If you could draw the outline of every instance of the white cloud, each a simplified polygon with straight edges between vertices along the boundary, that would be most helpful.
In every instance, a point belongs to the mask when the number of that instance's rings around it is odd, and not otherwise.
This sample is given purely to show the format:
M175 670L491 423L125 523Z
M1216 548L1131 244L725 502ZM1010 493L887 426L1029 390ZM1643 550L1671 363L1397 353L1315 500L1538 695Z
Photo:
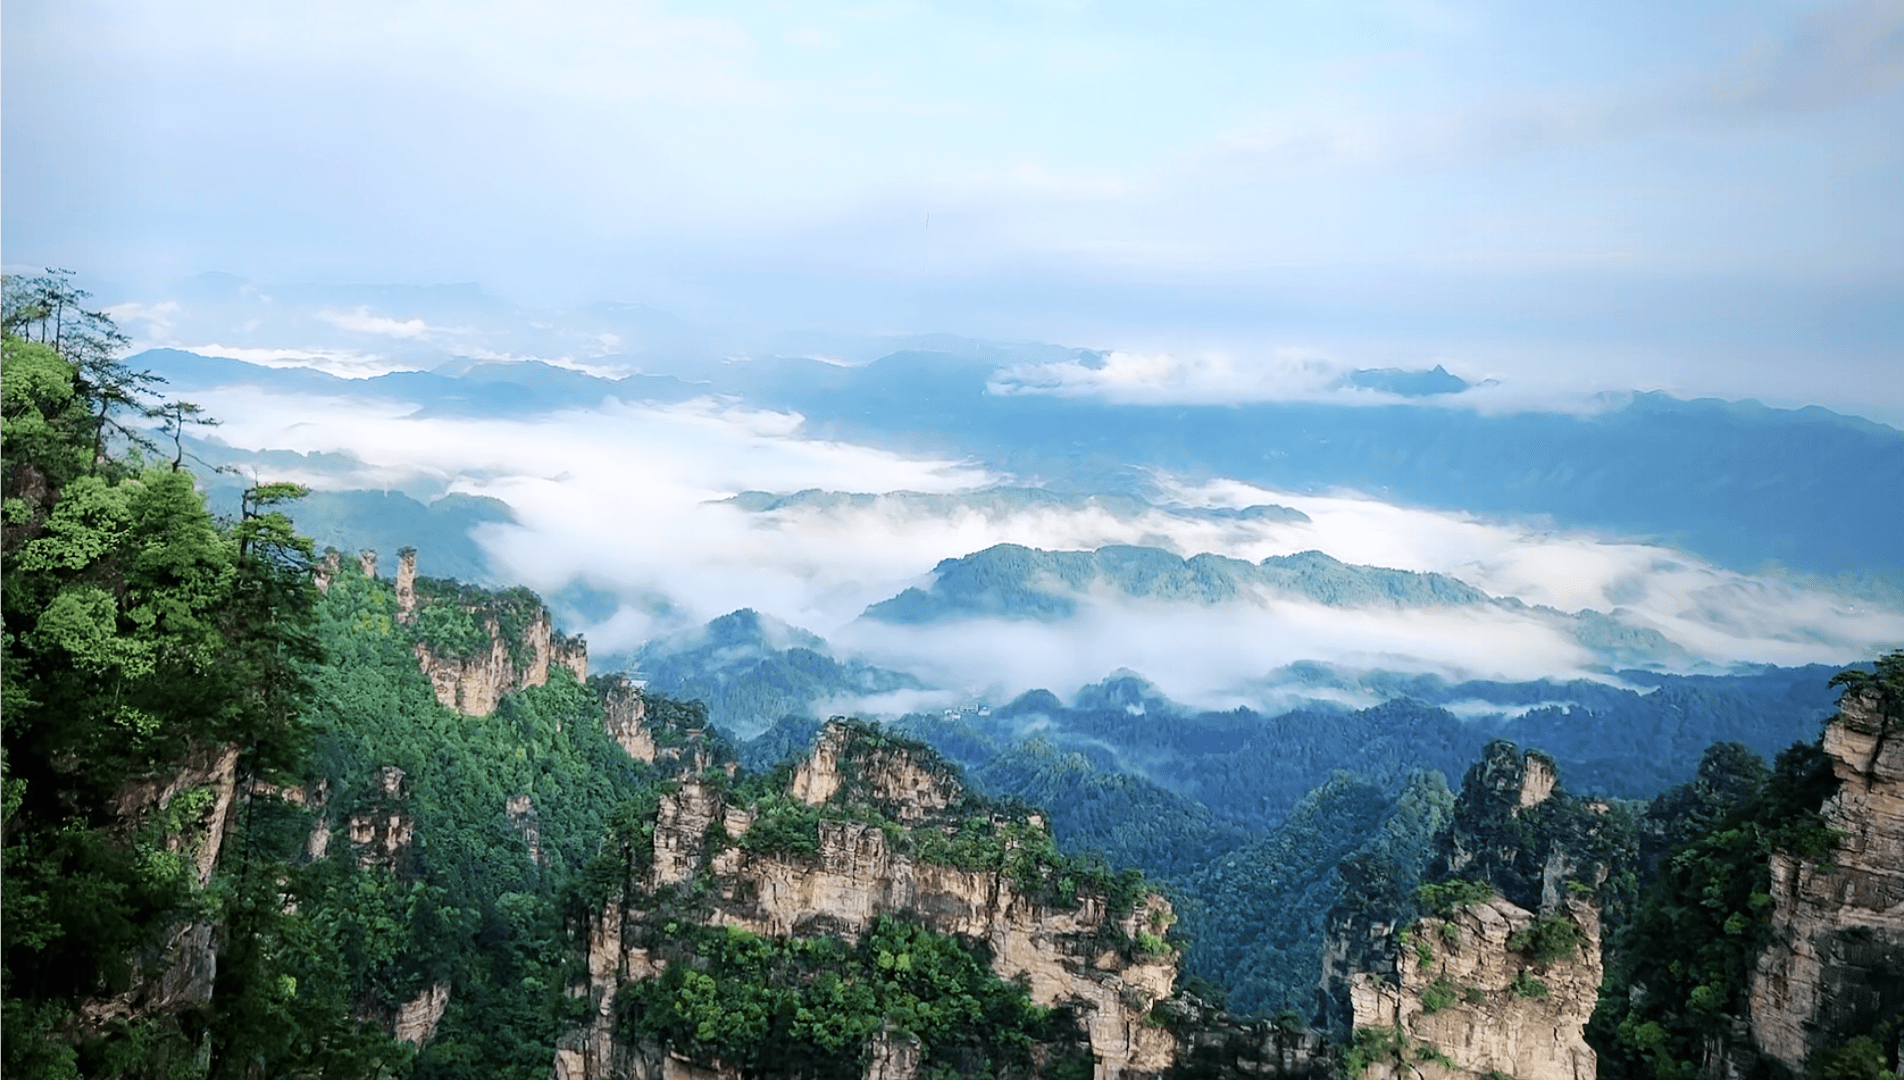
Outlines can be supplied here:
M1348 666L1402 671L1432 671L1458 677L1528 679L1582 671L1593 659L1570 638L1534 618L1473 609L1392 612L1344 610L1304 603L1230 604L1204 608L1099 599L1088 600L1079 615L1062 623L975 620L945 625L910 626L858 623L836 632L835 640L884 665L912 671L973 696L999 701L1040 686L1067 693L1123 667L1142 674L1172 699L1207 709L1263 704L1261 680L1265 674L1292 661L1321 658Z
M1265 359L1248 359L1224 352L1182 356L1165 353L1109 352L1096 361L1080 360L1017 366L1001 370L988 387L992 393L1047 394L1064 397L1092 396L1122 404L1209 404L1310 398L1332 395L1347 371L1339 362L1313 351L1281 348ZM1370 395L1394 401L1389 395Z
M1689 650L1696 664L1845 662L1904 641L1904 615L1818 590L1719 569L1674 550L1462 514L1401 507L1351 494L1289 494L1222 479L1196 483L1156 477L1165 505L1122 517L1098 505L934 512L905 497L750 513L719 501L744 490L967 492L1001 479L961 461L912 457L810 436L801 417L703 399L669 407L618 403L526 421L418 416L407 405L341 398L275 397L252 388L223 388L200 397L225 423L218 434L236 446L350 452L366 464L355 477L310 476L316 484L393 486L404 476L427 476L442 488L504 499L520 524L487 524L477 534L505 576L549 593L580 577L627 598L618 614L584 630L600 652L626 652L651 636L749 606L885 663L918 671L957 694L1008 694L1039 686L1066 691L1121 667L1140 671L1177 699L1214 706L1261 701L1279 692L1264 676L1296 660L1487 678L1591 677L1595 657L1542 615L1489 608L1367 612L1275 599L1202 609L1087 596L1081 616L1062 624L977 622L903 628L855 620L867 606L929 579L935 563L1004 542L1073 551L1126 542L1251 560L1319 548L1347 562L1450 574L1490 593L1569 611L1619 609L1628 624L1655 627ZM1199 516L1182 509L1264 504L1292 505L1312 518L1306 524ZM661 619L647 600L665 595L679 614Z
M386 336L404 339L421 339L432 330L422 318L399 319L372 313L369 308L361 306L352 311L321 310L316 313L318 318L342 329L358 333Z
M205 356L235 359L265 367L282 368L310 368L343 378L362 379L398 371L417 370L417 364L377 353L345 348L293 348L227 345L217 342L176 344L179 349Z
M1351 384L1346 380L1359 367L1322 349L1294 346L1272 346L1251 350L1172 353L1114 350L1089 357L1002 368L988 384L988 392L1007 395L1041 394L1062 397L1090 397L1117 404L1150 405L1200 405L1269 402L1311 402L1376 406L1411 402L1419 406L1467 409L1486 414L1539 411L1591 414L1618 407L1631 397L1626 394L1558 389L1548 379L1497 381L1454 359L1418 360L1416 370L1451 365L1472 384L1462 392L1414 399Z

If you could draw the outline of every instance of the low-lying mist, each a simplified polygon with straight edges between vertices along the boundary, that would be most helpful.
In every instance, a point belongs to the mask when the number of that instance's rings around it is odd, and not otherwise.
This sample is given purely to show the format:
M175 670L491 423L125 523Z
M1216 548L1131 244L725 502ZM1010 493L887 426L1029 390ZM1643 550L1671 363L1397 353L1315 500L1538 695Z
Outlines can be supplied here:
M1272 670L1302 660L1473 678L1607 677L1604 662L1533 613L1498 606L1407 611L1342 609L1284 599L1203 607L1152 603L1100 592L1086 595L1076 617L1054 624L983 621L896 627L861 621L863 610L910 587L929 584L935 564L1001 543L1075 551L1122 543L1251 560L1318 549L1345 562L1447 574L1491 594L1564 611L1605 611L1625 626L1658 630L1685 652L1671 665L1708 671L1739 663L1843 663L1904 641L1904 612L1795 581L1726 570L1658 544L1395 505L1354 492L1283 493L1228 480L1154 476L1150 504L1081 498L963 497L1012 481L974 462L915 456L809 435L799 414L749 408L712 396L674 405L618 402L526 420L435 416L407 402L276 394L251 386L198 392L199 402L225 421L215 434L232 448L349 454L353 469L277 469L272 476L329 488L394 488L491 496L509 503L516 521L483 525L476 534L498 578L551 593L582 582L613 612L579 625L600 655L627 653L646 640L746 606L823 635L837 648L911 673L954 694L998 698L1036 687L1077 687L1121 668L1141 672L1176 700L1213 707L1264 702ZM764 511L730 500L743 490L788 493L809 489L869 493L873 498L798 500Z

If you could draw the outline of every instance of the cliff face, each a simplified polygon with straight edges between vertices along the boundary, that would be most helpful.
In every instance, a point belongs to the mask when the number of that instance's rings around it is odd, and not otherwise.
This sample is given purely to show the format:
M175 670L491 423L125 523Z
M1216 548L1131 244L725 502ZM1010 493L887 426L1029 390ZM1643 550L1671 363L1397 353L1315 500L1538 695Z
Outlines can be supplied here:
M603 695L606 732L635 760L650 764L655 763L659 747L653 734L646 722L647 716L646 703L638 688L624 679L615 678Z
M1504 1074L1519 1080L1592 1080L1598 1063L1585 1038L1604 974L1598 908L1572 894L1601 885L1632 857L1634 830L1603 804L1566 795L1551 759L1497 740L1468 772L1428 878L1485 898L1472 903L1453 902L1441 912L1399 929L1340 910L1332 916L1322 991L1325 1023L1353 1033L1350 1063L1376 1080L1396 1080L1419 1074L1431 1080Z
M695 917L701 925L739 927L766 938L835 936L854 942L882 916L902 916L936 932L984 944L999 977L1022 980L1032 1000L1042 1006L1069 1005L1081 1019L1099 1077L1158 1075L1173 1065L1176 1045L1172 1033L1150 1020L1151 1007L1169 995L1176 973L1174 954L1152 955L1112 944L1162 932L1174 918L1166 901L1155 895L1142 896L1128 911L1113 911L1104 896L1080 890L1073 904L1050 903L1027 893L1020 879L998 869L963 869L921 857L936 833L947 837L960 827L963 793L954 777L898 747L880 745L839 724L830 724L788 782L783 795L806 805L842 806L847 796L911 827L908 831L848 814L820 817L812 850L769 850L743 842L764 811L731 798L717 785L691 775L659 802L647 867L592 921L588 935L589 992L597 1007L593 1024L564 1042L555 1074L565 1080L690 1075L690 1066L730 1077L717 1063L694 1063L625 1038L614 1026L616 996L631 982L653 977L663 969L651 949L632 942L655 940L657 916L647 902L658 893L701 896ZM902 1076L917 1056L900 1042L868 1057L885 1076ZM993 816L989 828L1044 829L1038 820L1009 822Z
M1456 909L1448 915L1421 919L1398 952L1393 982L1377 974L1359 973L1351 978L1355 1028L1382 1031L1390 1041L1363 1074L1373 1080L1400 1080L1418 1075L1433 1080L1446 1077L1481 1078L1497 1072L1521 1080L1594 1080L1597 1059L1583 1035L1596 1003L1602 974L1598 915L1589 903L1571 899L1543 918L1500 897ZM1541 959L1539 940L1557 935L1574 939L1563 954Z
M587 680L587 649L580 643L555 643L546 609L526 627L517 647L528 654L526 662L519 662L504 635L499 620L491 616L482 623L489 639L487 650L470 657L438 656L427 643L419 642L413 647L421 670L430 680L438 702L469 716L489 716L504 695L523 688L547 684L551 663L569 668L580 682Z
M1631 824L1612 815L1608 804L1569 796L1561 789L1554 761L1538 751L1522 751L1510 742L1498 740L1485 747L1482 757L1466 774L1453 819L1428 874L1431 879L1457 877L1485 881L1517 906L1533 909L1551 908L1567 897L1569 881L1596 888L1606 883L1614 868L1633 865L1638 837Z
M415 819L408 807L409 786L404 771L393 766L385 766L378 770L378 798L375 806L352 814L346 822L348 839L355 859L360 867L381 866L395 868L402 866L408 855L415 830Z
M1853 1036L1876 1030L1881 1021L1904 1012L1904 738L1897 718L1882 716L1876 696L1847 694L1820 742L1841 785L1820 810L1825 823L1842 838L1825 865L1778 851L1771 855L1772 941L1760 956L1750 984L1750 1015L1753 1040L1760 1053L1800 1075L1808 1071L1817 1052Z
M504 695L524 688L547 684L552 664L568 668L580 683L587 680L587 656L585 643L556 636L547 610L538 600L519 634L507 635L497 602L465 603L453 597L434 597L418 592L415 550L402 550L395 585L399 621L407 625L415 624L423 610L433 603L459 604L481 627L488 641L468 655L450 655L422 640L413 647L421 672L430 680L437 702L470 716L488 716ZM374 576L375 552L366 552L363 565L365 574Z
M161 833L158 846L167 854L188 860L198 889L208 887L219 861L238 792L237 769L241 749L235 746L207 746L194 749L178 766L162 774L137 778L120 790L113 802L114 815L130 833L157 828ZM168 928L133 964L131 985L117 994L85 1003L79 1013L89 1027L116 1020L178 1012L210 1003L217 972L219 927L209 921L182 920Z

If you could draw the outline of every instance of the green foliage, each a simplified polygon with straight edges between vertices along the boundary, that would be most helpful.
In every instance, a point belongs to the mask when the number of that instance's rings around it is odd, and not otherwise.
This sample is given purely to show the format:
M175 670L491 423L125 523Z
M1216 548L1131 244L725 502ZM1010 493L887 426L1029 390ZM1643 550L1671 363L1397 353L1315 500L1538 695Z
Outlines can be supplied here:
M317 660L309 548L278 508L302 491L293 484L263 484L246 491L237 520L213 520L180 456L165 468L149 468L137 450L144 440L120 418L143 409L152 378L119 363L111 321L77 307L84 295L55 276L5 284L4 397L4 668L5 929L6 1071L9 1075L222 1076L319 1070L330 1076L373 1075L402 1056L380 1031L358 1036L344 996L324 993L321 977L302 981L314 919L284 905L303 886L300 873L258 839L279 816L254 783L289 781L307 764L312 735L303 714ZM85 1003L154 983L168 961L160 942L195 925L216 929L221 945L212 998L84 1028L72 1020ZM212 834L214 804L237 800L209 881L199 878ZM173 402L173 422L187 423L191 407ZM216 766L236 754L236 781Z
M1538 964L1546 965L1575 956L1582 942L1578 930L1570 918L1556 912L1538 915L1529 926L1510 932L1506 943L1508 948L1526 954Z
M818 853L819 809L784 795L774 794L763 797L754 804L755 819L740 839L740 847L748 852L799 856L812 856Z
M1545 1000L1549 993L1549 986L1523 969L1516 973L1508 988L1514 997Z
M1285 823L1258 841L1217 859L1176 887L1187 938L1184 972L1223 983L1231 992L1234 1012L1263 1013L1282 1008L1312 1009L1322 972L1322 947L1331 910L1352 912L1371 921L1394 922L1411 915L1411 897L1432 849L1434 833L1446 822L1453 800L1440 773L1418 773L1393 798L1363 779L1340 773L1303 799Z
M1392 1027L1366 1026L1354 1029L1348 1049L1343 1058L1343 1073L1351 1080L1361 1077L1371 1065L1388 1061L1405 1065L1409 1039L1401 1026Z
M1462 940L1462 932L1458 925L1449 921L1444 921L1437 924L1437 934L1446 945L1451 948L1458 948Z
M1869 1035L1859 1035L1850 1039L1841 1047L1828 1053L1819 1055L1819 1063L1813 1072L1814 1080L1898 1080L1898 1074L1889 1067L1889 1056L1877 1039Z
M455 603L438 602L421 607L417 616L417 635L438 655L447 659L475 657L488 651L491 638L485 627L477 621L476 615Z
M1777 850L1813 860L1826 860L1837 840L1817 812L1838 784L1829 758L1815 745L1799 744L1781 753L1755 790L1742 794L1710 828L1663 856L1659 872L1633 919L1616 937L1614 953L1621 960L1610 969L1588 1036L1600 1054L1604 1076L1669 1080L1696 1075L1704 1041L1744 1013L1750 974L1770 934L1770 855Z
M923 1044L922 1066L930 1073L949 1067L964 1076L991 1076L1028 1067L1033 1044L1075 1045L1082 1037L1071 1015L1033 1005L1024 986L999 980L979 953L957 939L890 918L877 921L855 946L833 938L764 939L739 928L679 927L653 944L669 964L663 976L627 986L617 1000L621 1023L628 1035L645 1035L701 1061L716 1058L747 1073L823 1078L860 1076L862 1048L883 1028L917 1036Z
M1442 976L1423 988L1421 998L1423 1013L1432 1014L1442 1011L1462 999L1462 986Z
M1498 893L1493 887L1484 882L1464 879L1452 879L1446 881L1422 884L1416 890L1416 899L1423 909L1445 917L1462 908L1494 898Z

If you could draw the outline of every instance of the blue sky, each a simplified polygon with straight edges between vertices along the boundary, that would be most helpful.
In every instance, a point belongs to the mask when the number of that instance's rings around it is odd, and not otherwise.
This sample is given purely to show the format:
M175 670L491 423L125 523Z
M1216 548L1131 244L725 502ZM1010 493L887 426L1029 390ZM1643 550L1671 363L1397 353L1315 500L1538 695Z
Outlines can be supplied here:
M4 28L4 257L8 266L69 265L112 299L159 300L176 279L214 269L277 282L475 282L532 306L628 299L720 324L951 332L1169 351L1321 348L1349 363L1423 365L1593 389L1639 387L1858 407L1896 423L1904 402L1904 12L1898 3L1130 3L285 3L8 0Z

